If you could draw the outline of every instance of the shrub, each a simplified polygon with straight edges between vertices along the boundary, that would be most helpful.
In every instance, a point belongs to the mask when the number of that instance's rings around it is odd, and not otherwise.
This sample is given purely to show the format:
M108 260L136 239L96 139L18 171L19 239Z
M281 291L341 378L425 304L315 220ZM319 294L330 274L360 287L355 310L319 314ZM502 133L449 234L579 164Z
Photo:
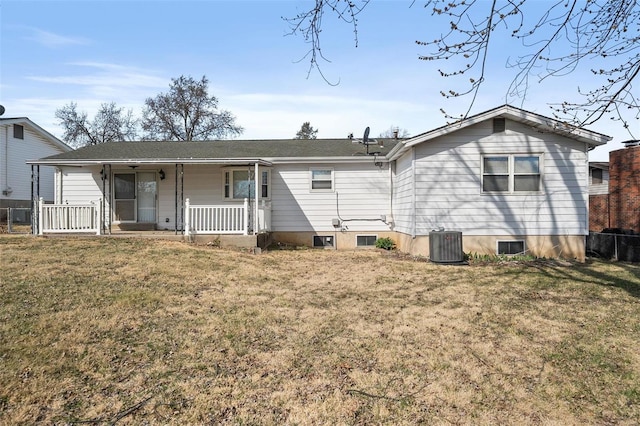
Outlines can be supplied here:
M395 248L395 244L392 239L388 237L383 237L385 238L378 238L375 243L376 248L379 248L387 250L391 250Z

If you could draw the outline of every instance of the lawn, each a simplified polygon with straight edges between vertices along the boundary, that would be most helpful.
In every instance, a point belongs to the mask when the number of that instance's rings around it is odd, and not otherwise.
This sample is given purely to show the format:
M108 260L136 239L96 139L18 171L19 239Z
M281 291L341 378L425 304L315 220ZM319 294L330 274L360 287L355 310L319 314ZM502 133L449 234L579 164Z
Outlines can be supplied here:
M551 262L473 264L469 266L444 266L380 251L276 250L258 255L180 242L109 238L36 238L28 236L0 236L1 271L0 276L0 424L417 424L640 424L640 265L592 261L582 264Z

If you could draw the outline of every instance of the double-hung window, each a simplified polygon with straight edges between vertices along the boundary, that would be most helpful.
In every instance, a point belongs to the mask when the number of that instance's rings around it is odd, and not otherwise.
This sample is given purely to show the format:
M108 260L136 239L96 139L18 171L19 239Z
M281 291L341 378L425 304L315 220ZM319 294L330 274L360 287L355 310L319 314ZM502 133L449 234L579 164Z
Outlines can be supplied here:
M245 198L255 198L255 192L256 188L255 179L255 173L253 170L241 169L232 169L230 170L225 170L223 175L224 189L224 198L228 200L241 200ZM260 198L265 199L270 198L270 174L268 170L261 170L259 184Z
M482 159L482 193L524 193L541 192L541 178L542 174L541 155L528 155L512 154L506 155L501 154L497 155L485 155Z
M313 192L330 192L334 190L334 174L333 169L329 168L314 168L310 170L310 190Z

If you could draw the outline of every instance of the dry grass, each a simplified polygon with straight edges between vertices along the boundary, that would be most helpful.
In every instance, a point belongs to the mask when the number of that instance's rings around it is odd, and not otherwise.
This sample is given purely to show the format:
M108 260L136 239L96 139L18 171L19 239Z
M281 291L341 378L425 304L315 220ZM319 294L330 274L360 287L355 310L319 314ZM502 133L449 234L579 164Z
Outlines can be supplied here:
M189 424L635 424L640 423L640 268L636 265L596 262L583 265L535 264L510 264L455 267L397 258L377 251L338 252L318 250L273 251L258 256L177 242L98 238L37 238L21 236L0 236L2 267L0 274L0 423Z

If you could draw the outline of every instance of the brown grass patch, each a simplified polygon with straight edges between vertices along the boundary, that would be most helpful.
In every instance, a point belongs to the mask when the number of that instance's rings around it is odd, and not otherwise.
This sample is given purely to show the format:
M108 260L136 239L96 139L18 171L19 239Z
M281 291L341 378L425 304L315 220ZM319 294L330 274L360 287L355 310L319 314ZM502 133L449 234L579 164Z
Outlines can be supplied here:
M102 238L42 238L1 235L0 312L0 424L58 423L185 424L220 423L283 424L637 424L640 420L640 269L638 265L598 262L576 265L546 263L488 265L467 267L445 266L369 251L338 252L322 250L275 251L254 255L177 242Z

